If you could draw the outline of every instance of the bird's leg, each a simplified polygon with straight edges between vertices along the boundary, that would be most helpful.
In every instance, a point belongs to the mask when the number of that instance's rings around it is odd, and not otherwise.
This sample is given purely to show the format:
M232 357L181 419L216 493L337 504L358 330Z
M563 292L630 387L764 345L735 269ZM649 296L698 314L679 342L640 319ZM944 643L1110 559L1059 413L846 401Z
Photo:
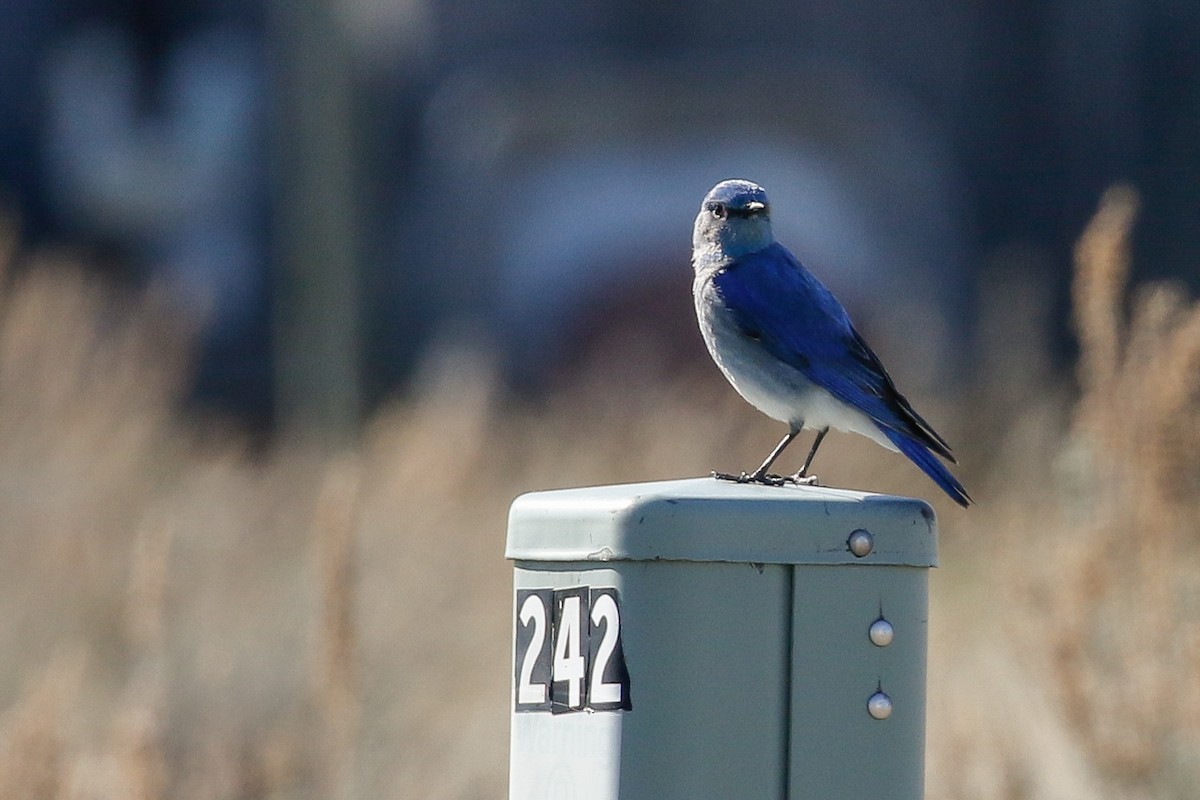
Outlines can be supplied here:
M758 483L777 486L781 485L787 480L781 477L767 474L768 469L784 450L799 434L801 429L797 428L790 431L779 443L755 472L751 473L741 472L738 476L728 473L712 472L713 477L722 480L728 480L740 483Z
M824 437L829 430L827 426L817 432L812 446L800 470L788 479L791 482L801 485L817 485L817 476L808 476L807 472Z
M770 467L783 451L800 433L800 429L797 428L790 431L767 457L757 470L753 474L748 477L750 481L755 482L772 483L778 485L782 483L782 479L777 483L769 478L767 471Z

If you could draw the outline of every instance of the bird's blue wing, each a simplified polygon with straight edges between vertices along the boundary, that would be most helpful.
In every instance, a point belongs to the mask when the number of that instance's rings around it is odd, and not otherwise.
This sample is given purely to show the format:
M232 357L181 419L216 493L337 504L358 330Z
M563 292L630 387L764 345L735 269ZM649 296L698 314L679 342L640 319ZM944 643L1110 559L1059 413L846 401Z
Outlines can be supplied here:
M915 411L899 391L873 351L854 328L840 302L779 243L738 260L714 277L715 287L743 333L757 340L771 355L802 373L806 378L830 392L833 396L864 413L885 430L910 438L953 462L949 446Z
M962 485L933 454L955 461L949 447L897 389L878 358L854 328L839 301L781 245L776 244L738 260L714 276L714 284L726 308L732 313L741 332L763 346L771 355L802 373L806 378L871 418L894 444L954 500L965 507L971 499Z

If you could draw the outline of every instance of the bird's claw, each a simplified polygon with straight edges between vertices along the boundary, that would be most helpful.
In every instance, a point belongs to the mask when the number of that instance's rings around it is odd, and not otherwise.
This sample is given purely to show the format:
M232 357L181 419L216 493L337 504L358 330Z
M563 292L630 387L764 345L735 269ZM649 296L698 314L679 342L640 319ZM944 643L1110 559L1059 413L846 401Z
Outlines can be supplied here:
M753 483L770 486L783 486L789 479L778 475L762 472L748 473L744 471L738 474L728 473L713 471L711 476L717 479L744 484Z
M814 475L801 475L800 472L786 478L787 481L796 485L818 486L818 476Z

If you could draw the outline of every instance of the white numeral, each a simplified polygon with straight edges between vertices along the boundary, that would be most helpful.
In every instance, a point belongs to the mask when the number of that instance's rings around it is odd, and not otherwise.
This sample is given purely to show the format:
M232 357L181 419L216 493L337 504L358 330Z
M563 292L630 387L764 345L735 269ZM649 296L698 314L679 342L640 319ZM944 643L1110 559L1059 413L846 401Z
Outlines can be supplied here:
M580 596L568 596L563 599L563 606L554 651L552 672L554 682L568 681L568 708L579 708L582 704L582 689L585 672L585 659L581 652L581 611Z
M613 704L620 703L622 699L622 684L603 682L604 675L617 643L619 632L619 611L613 596L609 594L602 594L596 599L591 614L592 624L598 626L603 619L606 623L603 636L593 662L589 693L589 699L592 704Z
M534 626L531 640L523 658L518 686L517 703L523 705L539 705L546 701L547 686L543 684L534 684L531 679L536 660L541 652L546 632L546 609L538 595L529 595L520 608L519 619L522 625L526 626L532 621Z

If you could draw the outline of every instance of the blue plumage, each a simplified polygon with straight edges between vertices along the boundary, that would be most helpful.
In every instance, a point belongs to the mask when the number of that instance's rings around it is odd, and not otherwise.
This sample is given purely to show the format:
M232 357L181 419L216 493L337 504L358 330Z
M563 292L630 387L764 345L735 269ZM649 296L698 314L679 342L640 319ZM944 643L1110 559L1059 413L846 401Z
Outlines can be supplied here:
M801 471L790 479L801 482L825 432L831 427L856 432L905 454L950 496L965 507L971 498L936 456L955 461L949 447L897 389L879 359L855 329L842 305L787 249L773 240L766 197L761 188L747 181L726 181L714 188L705 199L696 221L693 239L694 294L701 331L715 361L742 396L765 413L790 425L790 432L756 472L735 477L739 480L775 483L783 481L766 470L803 427L818 430L818 436Z
M951 498L956 502L965 507L970 503L971 499L964 487L936 457L918 441L895 431L888 431L884 434Z

